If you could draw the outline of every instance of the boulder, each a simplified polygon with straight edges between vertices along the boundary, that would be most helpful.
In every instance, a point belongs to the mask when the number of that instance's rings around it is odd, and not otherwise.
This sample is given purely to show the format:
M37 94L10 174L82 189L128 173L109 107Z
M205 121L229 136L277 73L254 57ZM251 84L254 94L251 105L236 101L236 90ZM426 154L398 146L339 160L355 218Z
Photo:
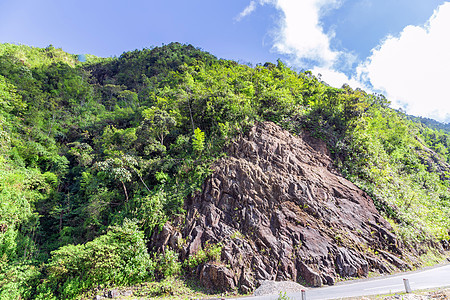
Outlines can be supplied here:
M235 281L235 276L234 272L223 266L212 264L205 264L200 270L199 275L199 279L201 284L205 287L211 290L233 290L236 288Z

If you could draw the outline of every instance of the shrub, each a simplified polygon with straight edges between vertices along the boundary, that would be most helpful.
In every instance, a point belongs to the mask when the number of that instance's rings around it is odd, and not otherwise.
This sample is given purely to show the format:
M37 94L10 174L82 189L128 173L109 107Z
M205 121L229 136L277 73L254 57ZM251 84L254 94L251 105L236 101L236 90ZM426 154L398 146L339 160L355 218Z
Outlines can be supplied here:
M220 261L220 258L222 250L222 246L219 242L219 244L209 244L207 243L204 250L202 249L201 249L184 261L184 267L191 269L191 270L195 268L199 265L208 262L216 262Z
M171 250L167 250L160 254L159 255L155 254L154 259L156 262L156 273L160 276L164 277L165 278L178 275L181 273L181 264L178 259L178 255L175 251Z
M41 297L51 291L56 297L67 298L72 298L84 291L98 285L130 285L153 277L154 267L146 248L143 231L139 231L135 222L125 219L123 226L111 226L107 233L83 245L68 245L51 252L52 256L46 267L47 276L40 290Z
M6 255L0 256L0 299L4 300L11 299L20 299L24 298L26 299L31 298L32 289L29 287L37 284L36 280L39 275L38 269L34 266L30 265L26 263L8 263L8 260L6 259Z

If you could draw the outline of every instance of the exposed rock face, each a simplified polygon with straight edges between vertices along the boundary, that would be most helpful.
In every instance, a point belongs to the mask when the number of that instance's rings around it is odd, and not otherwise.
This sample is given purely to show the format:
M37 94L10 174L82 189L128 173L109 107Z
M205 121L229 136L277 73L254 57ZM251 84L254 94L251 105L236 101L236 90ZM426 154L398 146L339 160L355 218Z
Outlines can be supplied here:
M192 255L207 243L222 243L222 265L208 264L200 267L197 272L201 282L209 288L230 290L237 288L245 292L253 290L260 280L295 281L313 286L335 283L337 277L353 277L366 276L370 270L385 272L409 267L401 258L401 250L388 222L381 217L369 196L333 170L325 143L306 136L296 137L272 123L266 122L253 127L247 135L237 140L230 146L227 157L215 163L213 175L205 182L203 192L186 202L187 215L183 235L187 242L184 249L184 257Z

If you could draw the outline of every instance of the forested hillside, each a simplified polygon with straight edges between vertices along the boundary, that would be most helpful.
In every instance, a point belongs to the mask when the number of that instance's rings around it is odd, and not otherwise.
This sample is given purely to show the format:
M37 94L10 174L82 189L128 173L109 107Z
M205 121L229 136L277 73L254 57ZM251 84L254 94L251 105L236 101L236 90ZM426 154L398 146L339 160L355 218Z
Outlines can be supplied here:
M214 161L225 155L225 147L237 136L246 132L257 122L272 121L295 135L304 132L326 141L336 169L372 197L377 208L390 223L406 246L426 249L429 245L448 244L450 227L450 150L450 134L430 128L389 107L389 102L383 95L374 95L345 86L339 89L331 87L319 80L309 71L298 73L288 68L280 61L252 67L217 58L190 45L174 43L165 46L127 52L116 58L100 58L88 55L85 62L78 61L78 57L51 46L44 49L8 44L0 44L0 299L30 299L72 298L99 285L128 285L188 273L190 269L209 260L220 260L220 245L212 246L196 257L182 262L176 249L167 249L165 253L155 253L150 246L152 237L166 223L184 219L184 202L201 189Z

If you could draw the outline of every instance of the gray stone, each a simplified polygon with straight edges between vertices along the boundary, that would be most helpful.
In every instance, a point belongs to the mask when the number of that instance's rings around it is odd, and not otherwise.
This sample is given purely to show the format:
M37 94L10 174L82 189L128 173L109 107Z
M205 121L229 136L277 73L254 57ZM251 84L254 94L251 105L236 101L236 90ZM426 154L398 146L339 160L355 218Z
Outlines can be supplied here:
M119 296L120 296L120 294L119 290L115 289L111 289L113 290L109 290L107 296L109 298L115 298Z
M274 281L264 280L260 282L260 286L255 290L253 294L254 296L275 295L280 293L281 292L291 293L296 292L302 292L300 291L305 290L307 289L303 286L295 282L289 281Z
M319 273L315 271L304 263L300 261L299 264L299 273L302 279L305 280L308 285L315 287L320 287L322 284L322 280Z

